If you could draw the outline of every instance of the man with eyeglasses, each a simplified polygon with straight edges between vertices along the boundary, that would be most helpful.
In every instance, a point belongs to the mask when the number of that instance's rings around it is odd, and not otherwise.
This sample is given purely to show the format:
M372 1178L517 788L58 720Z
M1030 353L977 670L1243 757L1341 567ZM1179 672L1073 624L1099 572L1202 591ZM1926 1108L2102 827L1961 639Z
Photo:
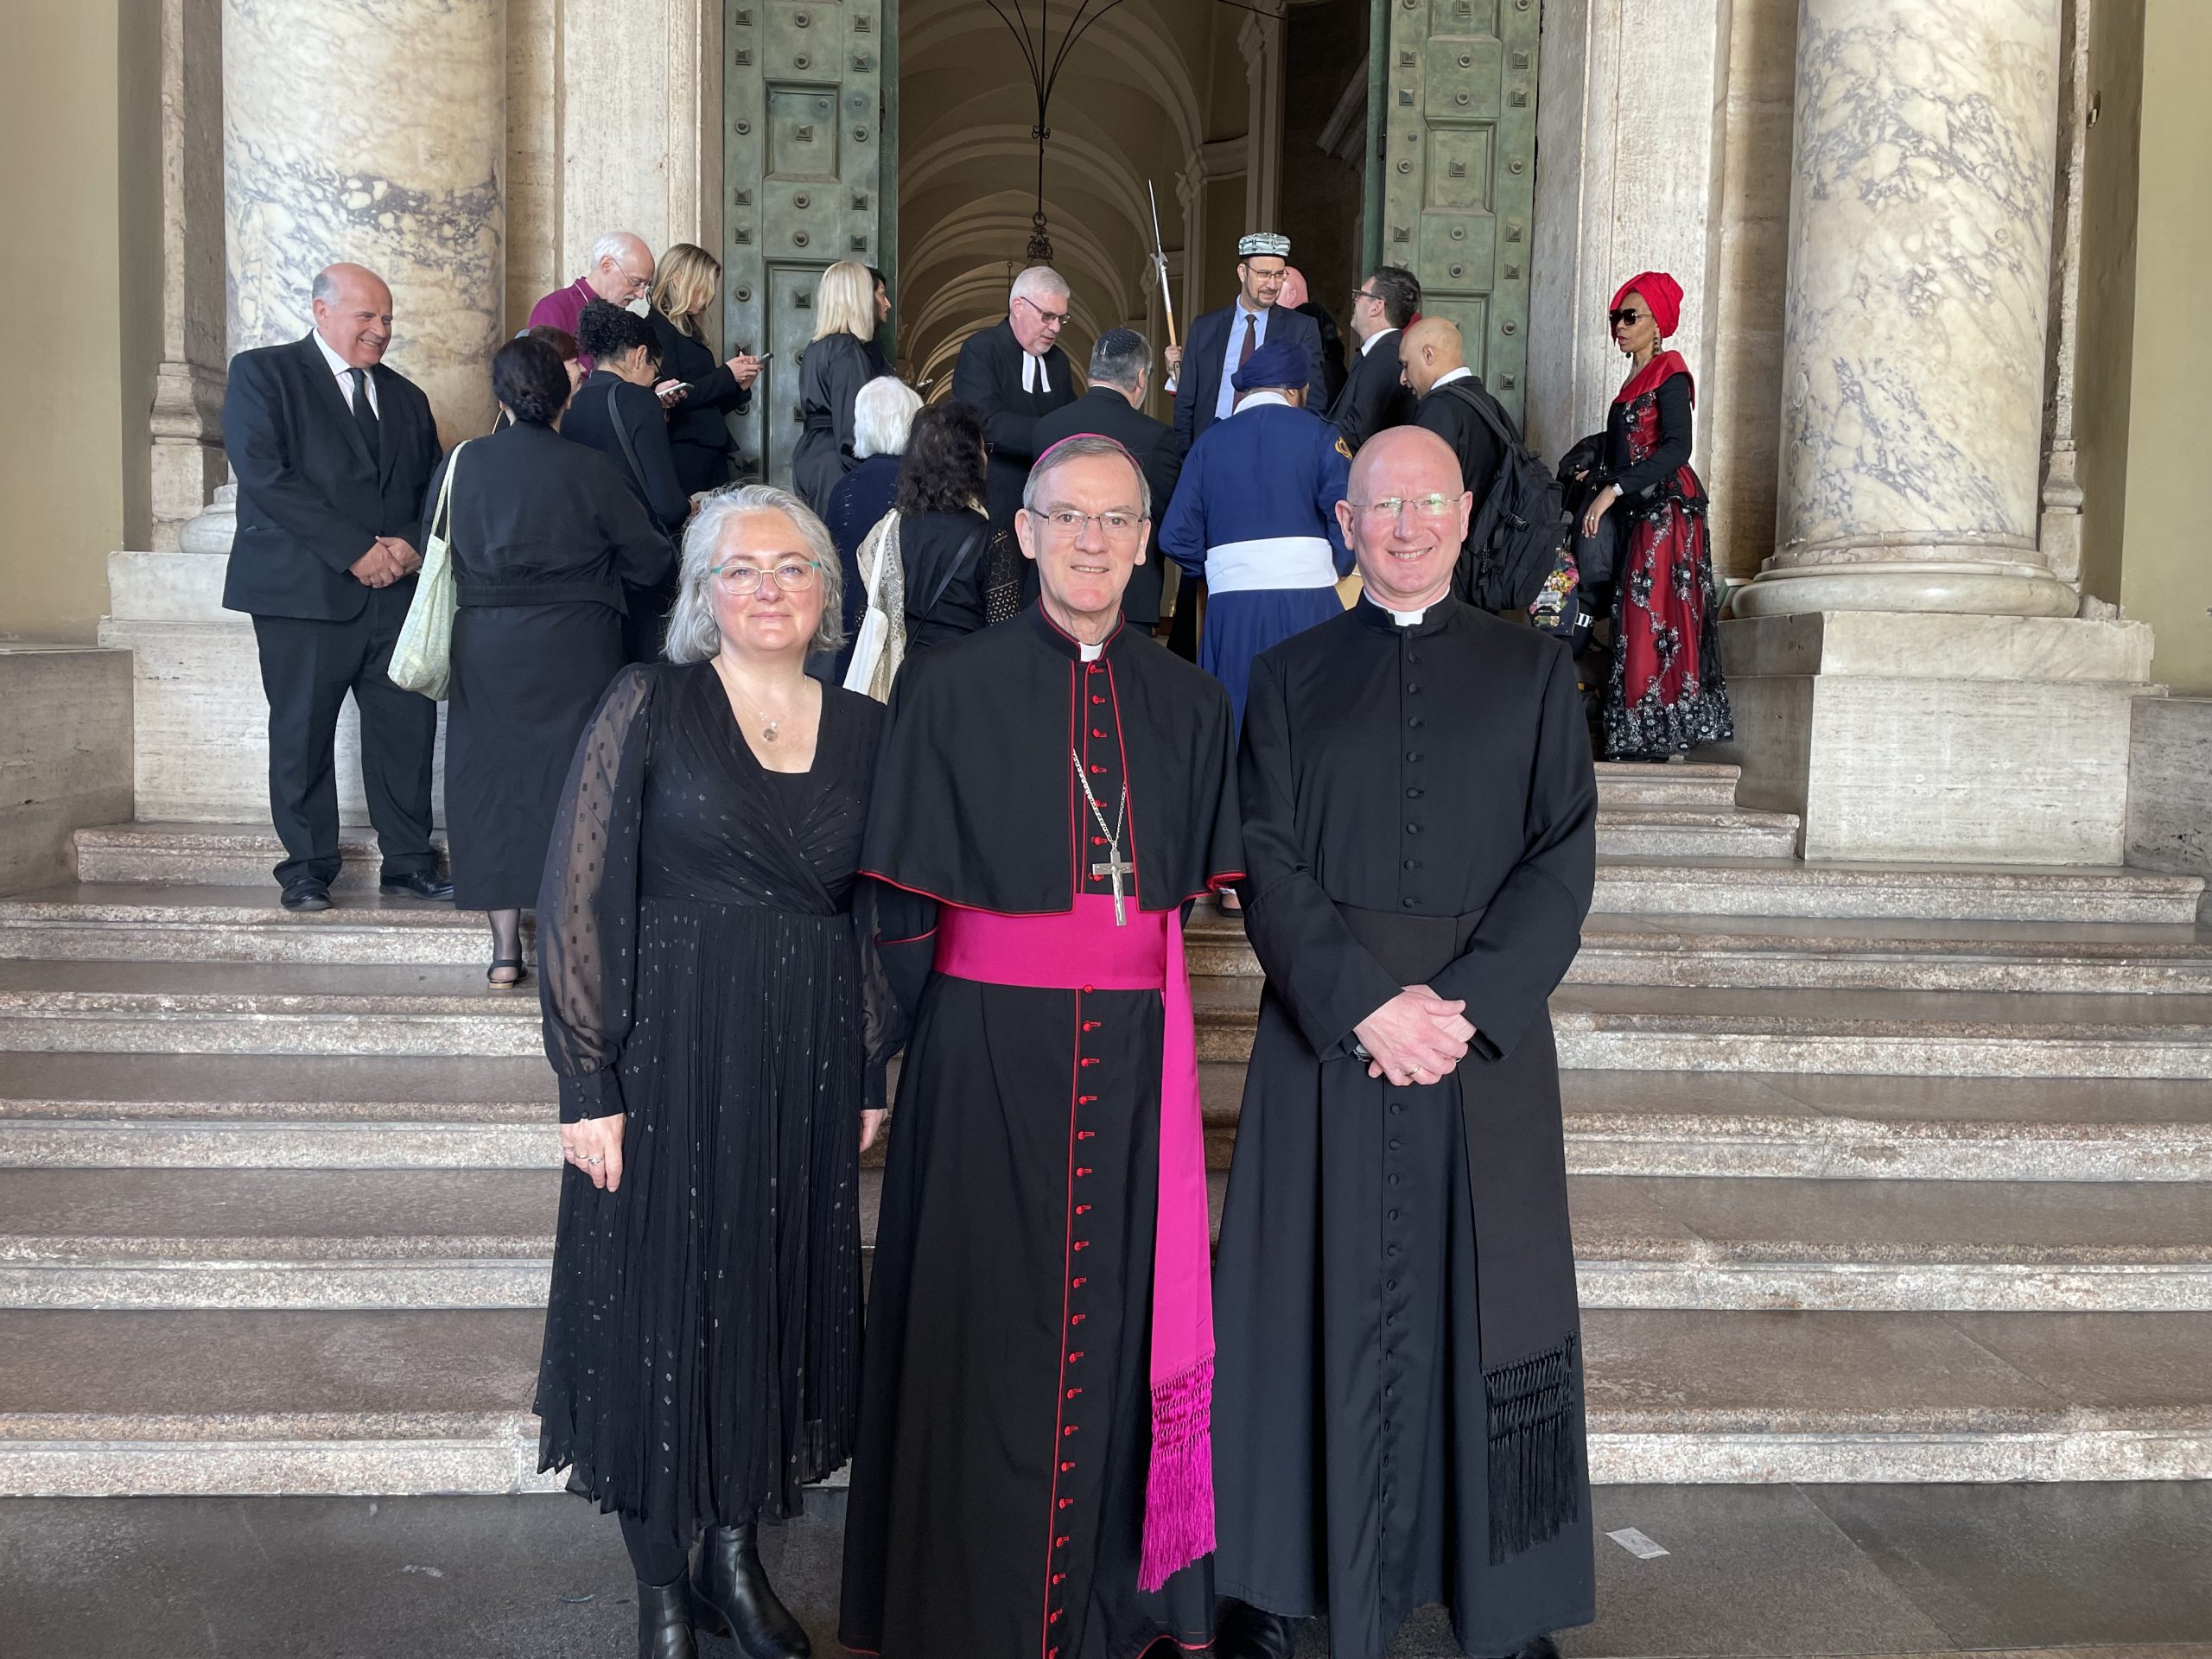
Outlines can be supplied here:
M1007 319L972 335L963 344L953 372L952 397L975 408L982 418L988 459L986 501L992 524L1011 536L1032 461L1039 452L1034 431L1039 418L1074 401L1076 394L1068 358L1056 343L1070 315L1071 291L1064 277L1050 267L1039 265L1022 270L1011 286Z
M655 256L642 238L629 232L614 232L601 237L592 246L588 270L573 283L541 298L531 308L526 327L550 326L576 336L584 308L595 298L646 317L651 312L650 293L656 270ZM591 357L579 353L580 372L588 375L594 366Z
M1361 344L1344 387L1328 412L1354 454L1374 433L1413 422L1415 399L1402 377L1398 352L1400 334L1413 321L1421 302L1419 279L1403 268L1384 265L1371 273L1354 295L1350 324Z
M1593 1570L1575 1276L1568 1227L1559 1079L1547 1000L1573 960L1594 883L1596 799L1590 743L1573 662L1561 643L1452 599L1452 577L1473 505L1448 447L1428 431L1404 427L1375 435L1359 453L1337 514L1363 577L1363 594L1346 614L1278 645L1254 664L1239 755L1249 935L1267 978L1241 1110L1218 1251L1216 1456L1222 1659L1289 1659L1294 1618L1326 1614L1332 1659L1381 1659L1411 1609L1441 1601L1467 1655L1550 1655L1549 1632L1592 1618Z
M1178 373L1173 426L1186 454L1211 424L1227 418L1236 408L1233 378L1260 348L1274 342L1291 345L1306 370L1298 380L1310 408L1325 409L1329 403L1320 334L1314 320L1279 303L1288 270L1289 238L1262 231L1244 236L1238 243L1238 293L1231 304L1195 318L1182 351L1166 353L1171 371Z
M1230 705L1220 687L1122 618L1122 594L1145 550L1151 505L1141 465L1112 438L1084 434L1038 457L1015 526L1041 593L1026 614L909 658L893 692L861 862L886 980L911 1019L880 1206L844 1553L840 1641L889 1659L1136 1656L1162 1638L1197 1649L1211 1637L1213 1508L1207 1451L1212 1338L1207 1196L1192 1007L1182 949L1182 906L1239 872Z
M1294 344L1279 338L1262 347L1232 377L1237 404L1232 418L1208 428L1192 449L1160 531L1160 550L1189 575L1204 576L1208 599L1198 665L1224 682L1239 720L1243 713L1247 677L1254 658L1283 639L1342 613L1335 585L1351 565L1333 513L1344 494L1351 456L1332 425L1305 407L1306 362Z

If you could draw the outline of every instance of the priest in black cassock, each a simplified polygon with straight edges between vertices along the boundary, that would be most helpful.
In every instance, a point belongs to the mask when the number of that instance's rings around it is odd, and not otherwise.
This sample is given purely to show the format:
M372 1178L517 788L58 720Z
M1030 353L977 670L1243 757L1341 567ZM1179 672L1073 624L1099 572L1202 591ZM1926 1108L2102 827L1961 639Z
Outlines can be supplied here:
M953 372L952 397L974 407L982 417L989 458L987 483L988 515L994 525L1011 532L1029 471L1038 451L1033 430L1038 418L1071 403L1077 395L1067 356L1055 343L1068 318L1071 291L1065 279L1048 265L1027 268L1013 281L1007 319L969 337L962 346Z
M1557 641L1456 602L1448 588L1471 506L1449 448L1431 432L1403 427L1374 435L1358 454L1338 520L1356 550L1365 593L1351 611L1275 645L1254 664L1239 753L1248 930L1267 979L1230 1174L1218 1260L1217 1578L1224 1597L1221 1656L1290 1654L1290 1618L1326 1614L1332 1659L1380 1659L1411 1609L1441 1601L1471 1656L1548 1651L1548 1633L1593 1618L1593 1576L1576 1286L1568 1226L1557 1061L1546 1001L1574 957L1594 881L1596 798L1588 733L1570 657Z
M1040 575L1040 601L1020 617L909 659L893 692L861 865L874 884L884 971L911 1019L878 1222L845 1548L840 1640L883 1659L1133 1659L1160 1638L1199 1648L1212 1634L1214 1503L1208 1427L1213 1355L1204 1148L1182 928L1184 906L1240 873L1230 705L1221 685L1122 620L1120 596L1145 546L1150 512L1141 468L1114 440L1090 435L1055 445L1031 472L1016 533Z

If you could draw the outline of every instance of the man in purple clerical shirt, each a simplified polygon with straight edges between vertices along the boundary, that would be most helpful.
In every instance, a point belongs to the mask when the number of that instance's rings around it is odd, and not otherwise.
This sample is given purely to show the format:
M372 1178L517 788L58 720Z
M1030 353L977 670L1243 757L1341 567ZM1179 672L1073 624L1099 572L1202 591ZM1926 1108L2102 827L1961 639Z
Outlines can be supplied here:
M575 336L583 308L594 297L645 315L656 267L655 257L642 238L629 232L614 232L601 237L592 246L588 270L573 283L541 298L533 307L528 317L528 327L552 326ZM592 372L591 358L580 354L577 360L585 374Z

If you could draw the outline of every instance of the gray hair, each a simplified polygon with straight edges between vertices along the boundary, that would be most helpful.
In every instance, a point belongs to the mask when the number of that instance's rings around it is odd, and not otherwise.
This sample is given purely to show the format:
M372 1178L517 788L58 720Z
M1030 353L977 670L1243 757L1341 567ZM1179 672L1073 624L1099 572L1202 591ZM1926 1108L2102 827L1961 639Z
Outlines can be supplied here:
M607 233L597 238L591 247L587 269L595 269L601 261L612 259L619 265L625 251L632 245L645 248L643 238L632 232L618 231Z
M1024 270L1014 279L1010 290L1009 299L1026 298L1034 301L1044 296L1067 298L1072 293L1065 279L1056 270L1047 265L1033 265Z
M856 459L904 454L914 416L923 404L919 393L893 375L873 378L861 388L855 400L853 452Z
M1115 456L1130 466L1136 477L1141 512L1149 518L1152 506L1149 487L1141 467L1124 446L1110 437L1087 433L1066 439L1051 448L1033 463L1022 492L1021 504L1023 510L1036 512L1036 500L1042 480L1067 462L1098 456Z
M1141 377L1153 367L1153 351L1145 336L1132 328L1118 327L1107 330L1095 340L1090 361L1088 379L1094 384L1102 383L1134 392Z
M708 587L727 531L734 521L759 513L779 513L793 525L817 572L823 613L809 649L817 652L836 650L844 642L842 613L842 572L836 549L827 529L801 499L789 492L766 485L747 485L717 491L706 498L686 527L683 540L678 593L669 621L664 653L669 662L681 664L706 660L718 654L722 642Z

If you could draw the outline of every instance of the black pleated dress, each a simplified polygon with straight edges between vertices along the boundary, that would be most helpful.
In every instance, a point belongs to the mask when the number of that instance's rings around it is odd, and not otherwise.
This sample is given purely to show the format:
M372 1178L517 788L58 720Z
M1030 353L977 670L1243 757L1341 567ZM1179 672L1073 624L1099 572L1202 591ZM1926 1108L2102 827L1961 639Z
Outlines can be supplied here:
M857 1402L861 1262L858 1170L859 1114L883 1098L883 1065L850 901L882 711L868 699L826 687L815 763L805 775L768 773L750 753L711 664L626 668L610 689L579 748L557 825L539 911L546 1050L560 1077L563 1122L626 1111L622 1184L603 1193L573 1166L565 1172L538 1392L542 1469L571 1468L570 1489L688 1539L698 1526L797 1513L804 1485L836 1470L849 1456Z

